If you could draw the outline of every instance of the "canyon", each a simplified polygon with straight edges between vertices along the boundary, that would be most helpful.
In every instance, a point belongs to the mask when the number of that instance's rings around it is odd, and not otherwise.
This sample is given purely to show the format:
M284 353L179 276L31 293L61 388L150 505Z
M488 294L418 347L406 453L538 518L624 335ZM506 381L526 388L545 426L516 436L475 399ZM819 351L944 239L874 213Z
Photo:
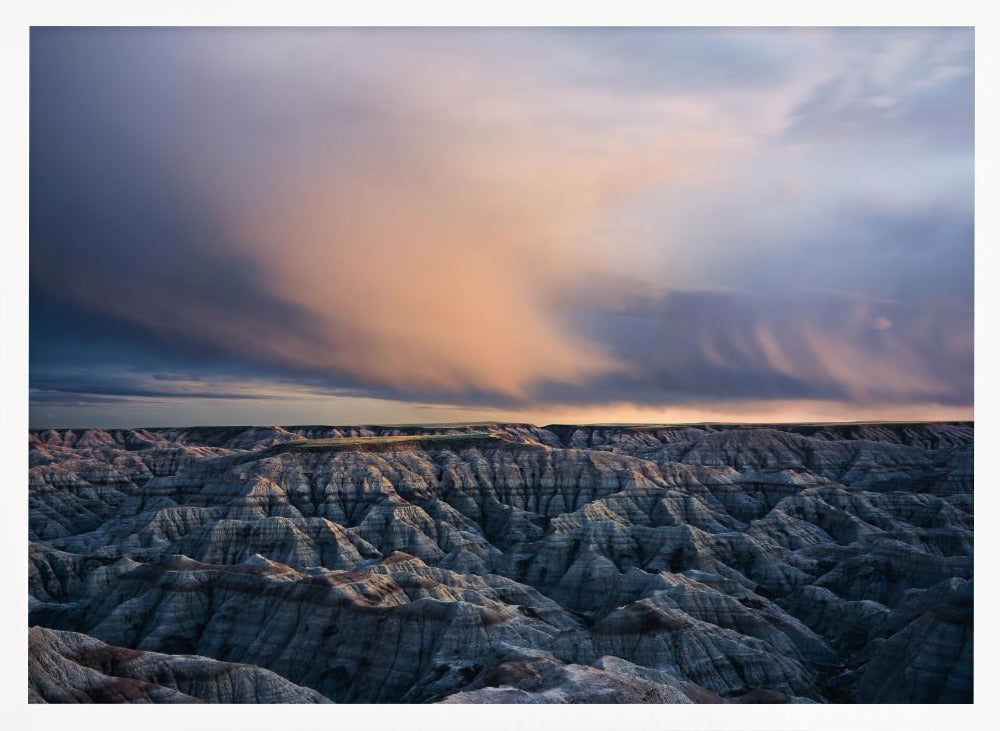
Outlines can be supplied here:
M322 426L32 430L29 434L29 698L30 702L415 703L965 703L973 701L973 423L947 423L601 426L506 424L329 427Z

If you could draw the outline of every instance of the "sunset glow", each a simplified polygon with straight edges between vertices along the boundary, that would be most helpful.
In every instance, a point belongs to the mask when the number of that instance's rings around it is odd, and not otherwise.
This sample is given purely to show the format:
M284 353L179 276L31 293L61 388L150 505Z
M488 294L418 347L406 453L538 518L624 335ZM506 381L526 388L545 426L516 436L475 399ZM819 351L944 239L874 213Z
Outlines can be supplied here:
M552 422L796 421L973 418L973 35L970 29L33 29L31 46L31 426L263 423L398 423L494 420Z

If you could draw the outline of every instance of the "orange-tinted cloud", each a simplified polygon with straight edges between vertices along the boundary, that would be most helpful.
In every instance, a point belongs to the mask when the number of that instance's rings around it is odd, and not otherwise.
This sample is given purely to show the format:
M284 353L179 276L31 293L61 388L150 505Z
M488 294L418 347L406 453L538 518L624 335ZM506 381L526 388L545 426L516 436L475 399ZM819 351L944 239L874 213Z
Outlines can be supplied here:
M305 30L39 30L32 39L32 383L41 393L82 392L75 364L106 383L92 385L101 396L115 392L115 365L178 372L174 398L269 395L295 401L289 380L309 394L381 398L388 404L428 404L445 416L466 408L602 421L627 419L627 414L740 413L744 402L766 419L768 401L834 413L970 407L972 399L971 274L971 38L963 31L812 31L683 29L638 31Z
M530 78L474 59L457 66L454 57L426 47L399 76L386 80L376 73L346 70L343 87L323 75L279 79L304 85L299 94L356 117L345 135L341 117L275 115L272 133L284 150L262 152L272 163L266 180L247 180L210 169L204 175L218 176L228 201L223 210L241 252L267 271L270 293L318 316L324 338L313 342L280 343L281 355L313 370L346 377L365 386L455 394L480 391L524 400L541 381L572 384L627 368L602 346L567 329L554 305L586 275L631 267L606 249L615 206L652 185L697 177L719 144L710 131L679 123L672 115L696 118L705 111L698 103L636 98L623 106L618 95L570 88L553 95ZM231 171L247 146L209 137L202 143L228 157L221 169ZM258 96L241 96L233 104L247 116L270 113L258 107ZM246 81L240 68L224 84L235 89ZM380 50L391 60L400 52L383 43ZM362 102L351 85L364 82Z

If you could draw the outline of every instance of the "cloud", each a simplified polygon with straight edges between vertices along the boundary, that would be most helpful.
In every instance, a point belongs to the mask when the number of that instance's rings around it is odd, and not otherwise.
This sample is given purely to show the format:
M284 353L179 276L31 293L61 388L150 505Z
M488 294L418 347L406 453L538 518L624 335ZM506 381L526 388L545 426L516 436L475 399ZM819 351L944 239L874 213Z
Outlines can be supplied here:
M967 310L873 299L850 293L804 290L775 297L750 292L673 290L658 299L629 300L615 297L591 302L591 311L578 313L595 339L610 344L613 354L629 362L629 372L599 379L580 391L552 383L545 391L545 401L564 403L593 403L593 393L609 401L659 406L716 400L823 399L858 405L902 403L916 401L957 405L973 401L972 359L973 347L972 321Z
M474 389L523 398L532 384L551 374L568 383L622 368L598 345L563 329L549 307L553 294L591 266L585 241L606 207L640 185L686 173L698 164L698 135L650 141L648 128L609 130L573 116L594 99L565 98L566 114L543 104L537 90L518 86L504 98L481 86L486 70L460 67L416 41L427 54L409 57L406 83L384 72L399 65L399 52L382 39L381 65L371 70L350 60L360 38L348 34L341 45L322 37L282 36L249 50L245 41L193 32L183 50L206 68L185 87L154 83L165 66L191 64L153 35L143 60L126 73L81 56L94 41L87 35L61 57L60 74L85 73L92 62L115 83L100 93L69 100L84 107L83 119L133 118L130 148L144 151L139 160L110 157L111 172L98 181L81 177L62 181L48 134L87 170L107 170L106 159L122 144L99 125L73 132L98 144L81 153L58 120L39 124L38 196L34 202L37 286L88 310L177 340L222 350L238 358L405 392L422 389L457 394ZM541 109L557 117L532 135L532 117ZM52 116L63 99L42 96L36 104Z
M295 400L287 384L329 396L515 410L605 403L645 405L826 400L853 404L972 403L972 235L971 35L968 31L711 29L628 30L35 29L32 39L31 274L32 382L39 392L158 398L234 398L254 392ZM148 375L174 372L169 389Z
M845 63L839 72L817 86L801 103L793 113L788 135L794 138L821 138L829 142L863 136L897 143L906 140L947 149L969 150L973 142L974 57L972 28L928 28L924 29L856 29L843 32Z

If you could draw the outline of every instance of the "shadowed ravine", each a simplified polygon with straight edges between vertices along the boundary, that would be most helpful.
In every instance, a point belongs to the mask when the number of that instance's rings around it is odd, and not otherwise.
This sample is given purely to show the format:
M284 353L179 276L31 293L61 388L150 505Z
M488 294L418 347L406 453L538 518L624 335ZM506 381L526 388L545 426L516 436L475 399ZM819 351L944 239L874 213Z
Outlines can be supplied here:
M778 702L940 703L973 701L973 423L892 424L592 426L500 424L436 427L240 427L116 430L38 430L30 432L30 600L29 699L34 702L442 702L745 703Z

